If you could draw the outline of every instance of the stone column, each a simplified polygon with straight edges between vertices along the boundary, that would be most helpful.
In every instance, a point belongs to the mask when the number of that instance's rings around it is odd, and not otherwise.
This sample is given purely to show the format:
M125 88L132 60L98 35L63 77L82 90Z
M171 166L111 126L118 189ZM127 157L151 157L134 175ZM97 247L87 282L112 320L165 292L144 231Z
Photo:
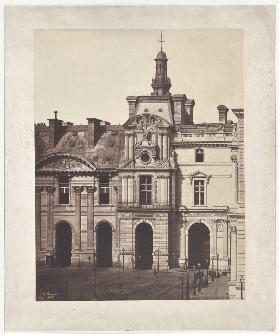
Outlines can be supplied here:
M228 257L228 226L227 221L224 221L223 226L223 255L224 257Z
M167 160L168 158L168 139L167 134L164 134L163 137L163 160Z
M238 203L238 166L237 157L236 155L232 155L231 158L232 161L234 166L234 176L235 180L234 185L234 197L235 203Z
M127 204L128 200L127 181L128 183L127 178L127 177L128 176L124 175L122 177L122 202L123 204Z
M93 234L94 232L94 193L96 190L97 189L93 186L88 186L87 188L86 186L87 196L87 248L91 250L93 249L94 245L93 239L94 240Z
M41 192L43 191L43 187L41 186L35 186L35 220L36 224L35 226L36 244L36 251L41 250Z
M134 181L132 176L128 176L127 180L127 184L128 198L128 202L129 204L133 204L133 191L134 193L133 185L133 181Z
M125 159L127 159L128 161L129 157L129 138L128 134L125 133Z
M129 134L129 159L133 159L134 140L133 134Z
M54 220L53 213L53 200L55 188L52 186L48 186L46 187L47 195L47 248L49 251L53 251L53 245L54 247L53 240L53 232L54 234L53 227Z
M75 186L73 187L75 194L75 209L76 227L76 233L75 248L79 250L81 250L81 192L85 189L81 186Z
M231 281L237 281L237 230L236 226L231 226L231 265Z
M162 133L159 133L158 135L158 139L159 155L160 159L163 159L163 153L162 138Z
M185 226L183 225L180 229L180 258L183 259L186 257L186 252L185 254L186 249L186 245L185 232Z
M189 235L188 230L186 230L185 237L185 256L189 261L189 249L188 249Z
M217 234L216 236L217 232L216 223L214 220L214 223L212 225L212 232L210 234L210 257L214 256L215 258L216 254L216 246Z

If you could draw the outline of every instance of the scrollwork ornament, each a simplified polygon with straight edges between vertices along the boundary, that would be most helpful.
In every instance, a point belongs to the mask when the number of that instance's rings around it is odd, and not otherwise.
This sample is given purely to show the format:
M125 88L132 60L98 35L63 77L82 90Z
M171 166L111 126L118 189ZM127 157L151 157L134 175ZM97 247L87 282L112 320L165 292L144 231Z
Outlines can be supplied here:
M50 194L55 192L55 187L51 186L47 186L46 189L47 193L49 193Z
M73 189L75 193L81 193L84 189L84 187L82 186L74 186Z
M44 187L42 186L35 186L35 193L41 193L44 189Z
M97 188L94 186L86 186L86 192L89 193L93 193L97 191Z

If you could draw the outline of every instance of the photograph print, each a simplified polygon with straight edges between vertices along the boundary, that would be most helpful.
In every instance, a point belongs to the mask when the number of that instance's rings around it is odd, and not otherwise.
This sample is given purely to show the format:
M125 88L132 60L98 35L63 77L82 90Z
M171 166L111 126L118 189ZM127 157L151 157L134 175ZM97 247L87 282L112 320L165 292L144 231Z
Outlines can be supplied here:
M35 207L36 271L36 301L166 300L245 299L245 195L244 172L244 138L243 31L235 29L170 30L160 28L156 30L35 30L34 35L35 109Z

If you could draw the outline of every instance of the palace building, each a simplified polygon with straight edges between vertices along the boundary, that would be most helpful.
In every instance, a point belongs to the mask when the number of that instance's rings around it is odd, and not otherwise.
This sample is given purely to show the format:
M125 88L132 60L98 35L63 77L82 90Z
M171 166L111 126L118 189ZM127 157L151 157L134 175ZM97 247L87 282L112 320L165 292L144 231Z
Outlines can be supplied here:
M151 95L127 97L128 106L127 121L122 125L113 125L97 118L88 118L86 125L78 125L58 119L56 111L54 118L48 120L49 124L35 124L36 161L35 213L36 225L36 257L38 265L45 263L46 257L57 265L91 265L95 260L98 267L117 266L123 258L126 269L151 269L159 265L162 270L181 267L209 266L224 272L230 272L230 298L239 298L240 282L245 276L244 178L244 109L231 109L239 121L235 124L227 118L229 109L222 104L217 107L219 123L193 123L195 101L184 94L170 94L171 83L167 71L168 58L162 47L155 59L156 66Z

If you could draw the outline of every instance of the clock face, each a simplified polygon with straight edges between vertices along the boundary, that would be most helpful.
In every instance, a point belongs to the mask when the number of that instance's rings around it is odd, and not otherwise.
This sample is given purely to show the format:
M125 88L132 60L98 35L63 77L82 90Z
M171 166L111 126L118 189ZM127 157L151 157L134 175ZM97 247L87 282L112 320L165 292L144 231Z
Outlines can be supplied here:
M141 155L141 159L142 163L146 164L150 162L151 158L149 154L148 153L144 153Z

